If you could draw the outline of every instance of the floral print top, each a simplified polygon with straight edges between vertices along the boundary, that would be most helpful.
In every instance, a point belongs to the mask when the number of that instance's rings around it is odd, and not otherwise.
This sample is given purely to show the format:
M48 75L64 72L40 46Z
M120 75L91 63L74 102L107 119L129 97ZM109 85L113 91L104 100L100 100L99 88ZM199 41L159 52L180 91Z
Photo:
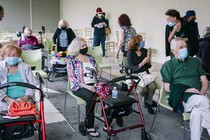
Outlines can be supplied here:
M80 87L81 89L81 83L85 84L84 83L84 76L83 67L83 63L79 61L76 57L77 56L70 56L67 63L67 67L68 77L71 82L71 88L73 91L77 91ZM96 68L96 75L98 78L98 72L97 65L95 59L91 55L87 55L91 64Z

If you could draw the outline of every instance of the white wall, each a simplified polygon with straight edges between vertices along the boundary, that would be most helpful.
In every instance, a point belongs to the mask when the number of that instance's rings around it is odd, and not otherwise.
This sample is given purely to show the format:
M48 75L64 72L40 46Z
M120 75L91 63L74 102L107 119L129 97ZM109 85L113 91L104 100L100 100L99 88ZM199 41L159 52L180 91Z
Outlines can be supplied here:
M116 32L119 28L118 22L118 18L120 14L124 13L128 14L130 18L134 28L139 32L146 32L146 47L151 47L152 51L153 61L163 63L170 58L165 58L165 50L164 39L166 20L165 16L165 12L169 9L173 8L178 10L183 17L187 10L192 9L196 11L197 17L197 21L199 24L200 35L202 35L202 31L206 26L210 26L210 16L208 16L209 10L210 0L61 0L61 11L63 11L63 18L69 22L71 28L76 29L82 29L85 27L91 27L91 23L92 19L95 14L96 7L101 7L103 11L107 14L112 32L110 39L116 41Z

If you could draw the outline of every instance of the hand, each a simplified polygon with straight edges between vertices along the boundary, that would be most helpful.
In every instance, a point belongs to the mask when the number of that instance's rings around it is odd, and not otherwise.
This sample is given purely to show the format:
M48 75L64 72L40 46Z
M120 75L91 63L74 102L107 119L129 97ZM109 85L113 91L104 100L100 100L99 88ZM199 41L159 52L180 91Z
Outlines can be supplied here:
M198 90L194 88L189 88L184 92L190 92L200 94L199 90Z
M26 94L25 96L21 98L17 98L16 101L19 102L27 102L29 98L28 94L27 96Z
M150 56L148 54L147 57L145 57L143 61L145 65L146 64L150 62Z
M7 97L4 98L4 99L8 104L12 104L15 100L11 98Z
M181 23L179 23L175 25L173 30L177 32L180 31L181 27Z
M92 91L94 94L96 91L95 86L90 86L86 85L88 90Z

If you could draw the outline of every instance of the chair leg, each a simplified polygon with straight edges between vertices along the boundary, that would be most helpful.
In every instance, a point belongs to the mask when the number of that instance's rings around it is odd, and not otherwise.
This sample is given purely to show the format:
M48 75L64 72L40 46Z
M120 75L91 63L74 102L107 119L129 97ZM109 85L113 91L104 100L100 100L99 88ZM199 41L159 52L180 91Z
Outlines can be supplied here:
M78 105L78 131L79 131L80 119L80 105Z
M159 137L157 136L156 135L152 133L152 131L154 124L157 114L157 113L159 109L159 103L156 108L153 120L149 131L149 134L157 138Z
M72 125L70 123L66 118L65 116L66 108L66 102L67 94L67 90L65 93L64 107L64 117L66 122L75 134L75 132L76 132Z
M45 95L47 98L51 97L47 94L48 92L48 81L46 77L46 88Z
M110 81L111 79L111 67L110 69Z

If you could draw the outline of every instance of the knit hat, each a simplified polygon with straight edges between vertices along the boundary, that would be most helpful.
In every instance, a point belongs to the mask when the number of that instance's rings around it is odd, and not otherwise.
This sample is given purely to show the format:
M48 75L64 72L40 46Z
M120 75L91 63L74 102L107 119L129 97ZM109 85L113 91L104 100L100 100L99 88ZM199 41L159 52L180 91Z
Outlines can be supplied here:
M96 9L96 11L97 13L102 12L102 9L100 7Z
M196 16L196 14L194 10L188 10L186 13L186 15L187 17L192 16Z

